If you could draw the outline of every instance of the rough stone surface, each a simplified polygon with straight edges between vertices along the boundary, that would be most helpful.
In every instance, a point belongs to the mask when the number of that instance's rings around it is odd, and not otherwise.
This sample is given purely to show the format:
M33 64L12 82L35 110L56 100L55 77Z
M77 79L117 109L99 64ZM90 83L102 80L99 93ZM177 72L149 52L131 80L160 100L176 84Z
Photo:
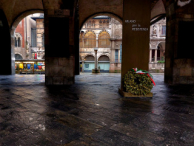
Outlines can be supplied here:
M156 84L152 91L153 93L153 98L123 98L117 93L120 86L120 74L100 74L96 75L88 73L76 76L75 84L71 86L46 87L44 84L45 79L45 75L22 75L0 76L0 146L30 146L34 145L45 146L59 146L63 145L72 146L129 146L137 145L146 146L153 146L157 145L172 146L194 145L194 127L193 123L194 119L194 90L193 86L167 86L164 82L163 74L153 74Z

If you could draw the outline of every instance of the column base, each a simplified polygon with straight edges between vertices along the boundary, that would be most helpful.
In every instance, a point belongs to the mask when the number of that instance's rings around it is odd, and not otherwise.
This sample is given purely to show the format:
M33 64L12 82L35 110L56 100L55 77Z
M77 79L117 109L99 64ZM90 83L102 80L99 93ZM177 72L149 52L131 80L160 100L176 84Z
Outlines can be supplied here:
M146 95L134 95L130 93L126 92L125 92L121 89L119 87L119 91L118 91L121 96L126 97L153 97L153 93L150 93Z
M58 77L46 76L45 79L45 84L49 86L52 85L70 85L74 84L74 77Z
M100 73L100 69L94 69L93 68L92 73Z

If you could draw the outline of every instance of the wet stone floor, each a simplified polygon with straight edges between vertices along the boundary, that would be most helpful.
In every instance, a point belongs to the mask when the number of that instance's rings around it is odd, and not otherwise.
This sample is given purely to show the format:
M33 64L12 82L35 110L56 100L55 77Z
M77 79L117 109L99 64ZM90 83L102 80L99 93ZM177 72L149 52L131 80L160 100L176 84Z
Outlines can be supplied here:
M71 86L46 87L44 84L45 79L45 75L24 75L0 76L0 146L194 146L194 86L170 86L165 84L163 74L153 74L156 85L153 89L153 98L122 98L118 93L118 88L120 85L120 74L108 74L94 75L87 73L75 77L76 83Z

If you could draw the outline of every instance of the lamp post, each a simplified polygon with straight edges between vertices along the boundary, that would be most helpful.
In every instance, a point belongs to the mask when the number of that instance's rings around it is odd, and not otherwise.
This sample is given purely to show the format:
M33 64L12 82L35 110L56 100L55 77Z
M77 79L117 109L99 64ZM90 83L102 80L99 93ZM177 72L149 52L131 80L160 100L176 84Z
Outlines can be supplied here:
M92 73L100 73L100 69L99 71L97 67L98 66L97 55L98 48L94 48L95 56L95 69L92 70Z

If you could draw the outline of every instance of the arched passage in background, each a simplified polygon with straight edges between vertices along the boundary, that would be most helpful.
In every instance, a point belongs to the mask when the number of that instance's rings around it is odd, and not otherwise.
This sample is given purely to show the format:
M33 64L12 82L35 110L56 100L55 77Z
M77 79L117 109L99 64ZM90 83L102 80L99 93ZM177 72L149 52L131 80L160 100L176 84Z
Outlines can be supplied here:
M100 60L103 61L107 61L103 63L107 64L104 66L102 62L101 62L99 67L102 71L100 72L121 72L121 66L122 54L121 56L122 51L120 45L121 47L122 41L122 20L116 15L108 13L99 13L88 17L85 21L82 26L79 36L80 36L79 41L79 55L83 57L84 56L91 54L94 56L95 55L94 50L94 48L98 48L97 54L98 57L103 55L108 56L109 56L109 60ZM81 62L83 63L78 62L83 65L84 61ZM88 44L94 44L89 46L88 45ZM88 36L90 36L90 39L88 39ZM88 40L90 41L85 41Z
M29 10L22 13L18 16L16 17L14 21L11 25L11 46L12 50L14 50L14 57L12 57L13 59L12 64L13 62L15 67L15 61L16 62L19 62L16 60L20 60L21 64L23 61L21 60L23 59L24 60L31 63L30 64L32 67L33 65L38 63L36 61L32 61L34 59L43 59L44 54L42 54L42 50L44 50L39 48L42 48L44 45L44 33L39 33L41 32L43 32L39 29L44 30L44 24L43 24L41 29L39 25L41 23L36 21L41 19L35 17L33 18L28 16L32 14L39 13L43 18L44 20L43 10ZM15 55L16 54L22 54L22 58L18 58L18 55ZM17 69L15 72L15 68L13 69L15 74L16 71L18 74ZM43 42L40 44L36 43L38 42ZM30 71L30 73L34 73L34 71ZM38 69L39 68L34 68L34 70ZM36 58L37 55L40 58ZM27 61L30 59L31 61Z
M109 72L110 66L110 61L109 57L105 55L101 55L98 60L98 67L100 70L100 72Z
M84 72L92 72L92 69L96 68L95 67L95 59L93 55L89 55L85 57L84 60L84 64L82 64L83 66L82 67Z

